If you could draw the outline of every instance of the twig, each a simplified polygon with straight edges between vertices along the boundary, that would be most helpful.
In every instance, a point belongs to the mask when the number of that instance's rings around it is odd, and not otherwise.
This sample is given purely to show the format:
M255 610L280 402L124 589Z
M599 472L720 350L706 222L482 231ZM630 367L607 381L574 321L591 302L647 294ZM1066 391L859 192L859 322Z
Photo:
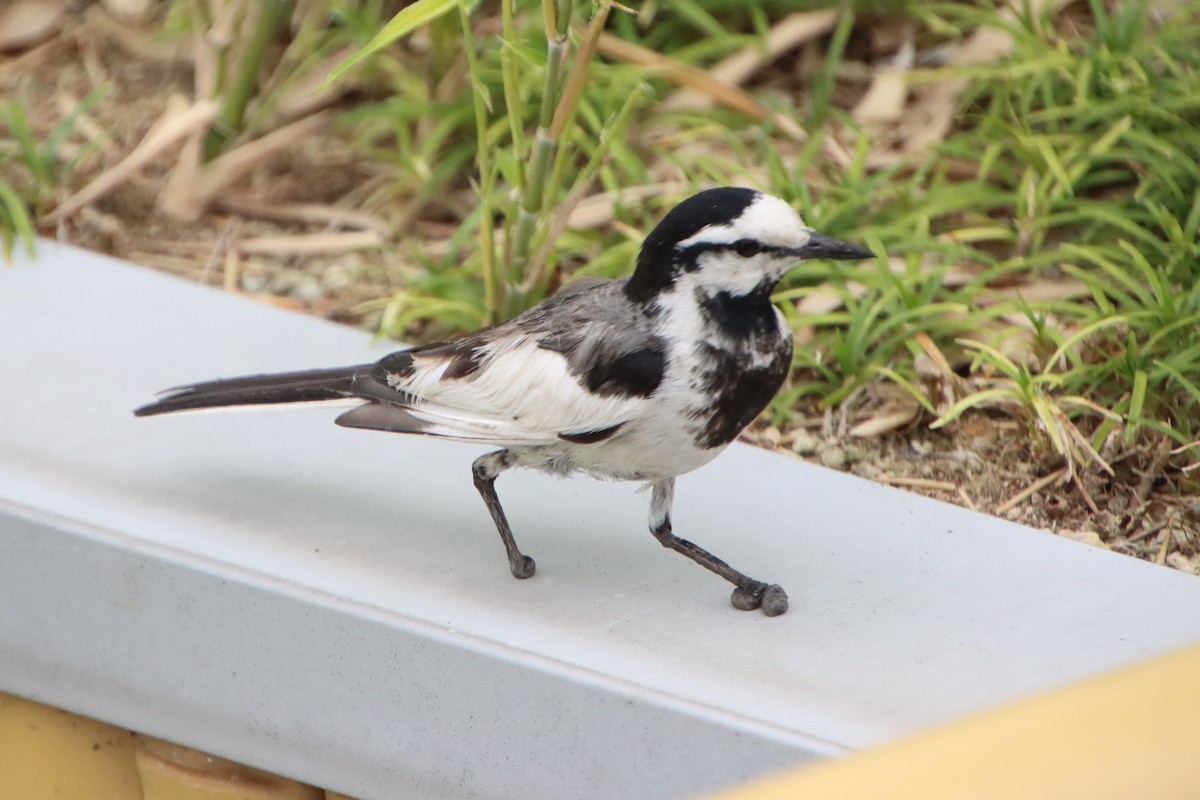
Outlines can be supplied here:
M293 255L348 251L380 246L386 242L376 231L351 231L353 232L286 235L247 238L232 243L232 248L244 255L254 254Z
M711 97L718 103L759 120L765 120L769 113L764 106L743 90L726 82L715 79L706 71L607 33L602 33L598 39L599 50L609 57L650 68L660 73L669 80L692 88Z
M195 220L199 218L218 193L259 165L269 155L309 135L322 126L330 117L329 112L318 112L270 132L259 138L239 145L204 165L178 163L159 197L159 207L167 214L185 220Z
M223 287L226 292L233 294L241 294L241 256L237 248L229 248L225 253L223 275Z
M1170 521L1169 519L1154 524L1147 527L1132 536L1127 537L1127 541L1131 543L1140 541L1156 534L1168 525Z
M119 162L103 172L81 190L65 200L53 211L42 217L43 226L53 226L109 192L166 149L207 125L216 117L217 105L209 100L199 100L184 111L168 111L135 149Z
M376 215L335 206L307 203L271 203L247 194L227 192L213 201L216 207L244 216L281 222L321 223L359 230L371 230L385 236L392 234L391 226Z
M1056 481L1063 479L1068 473L1068 467L1063 467L1058 470L1037 480L1002 504L993 512L997 515L1003 514L1036 492Z
M581 199L570 215L568 222L569 227L577 229L594 229L612 222L616 206L621 203L633 205L658 197L679 195L689 188L685 182L663 182L626 187L619 190L600 193Z
M1168 552L1173 541L1172 530L1168 523L1163 532L1162 542L1154 562L1159 565L1165 565Z
M735 86L742 85L765 64L826 33L836 25L841 12L835 9L795 12L776 23L767 33L761 46L757 43L743 48L706 71L715 80ZM663 101L662 108L667 109L702 108L709 107L716 98L710 93L704 93L692 88L684 88Z
M945 481L930 479L895 476L884 474L876 477L878 481L892 485L915 488L934 489L951 492L960 489L956 484Z
M257 8L258 16L247 36L247 42L241 54L243 58L234 71L229 85L224 87L223 98L224 102L217 123L209 131L203 147L205 161L212 161L221 153L226 145L243 130L245 112L259 82L259 72L265 56L276 35L286 25L290 15L290 4L281 0L260 0L253 5Z
M957 493L969 510L975 511L979 510L966 491L961 485L957 487Z
M254 237L239 240L234 238L225 245L225 250L236 250L241 256L252 255L271 255L284 256L349 251L385 245L387 240L374 231L350 231ZM190 256L207 256L215 251L220 253L220 245L200 241L134 240L131 245L137 250L148 253Z
M1079 492L1092 513L1098 513L1099 509L1090 494L1084 486L1084 482L1081 475L1077 480L1074 481L1076 487Z
M1162 473L1169 454L1165 442L1161 442L1154 447L1149 467L1146 471L1136 470L1141 478L1133 493L1141 506L1146 504L1155 481Z
M242 224L240 218L234 217L221 229L209 255L204 264L199 280L200 284L207 284L218 260L226 260L231 249L230 242L236 239L237 234L240 230Z

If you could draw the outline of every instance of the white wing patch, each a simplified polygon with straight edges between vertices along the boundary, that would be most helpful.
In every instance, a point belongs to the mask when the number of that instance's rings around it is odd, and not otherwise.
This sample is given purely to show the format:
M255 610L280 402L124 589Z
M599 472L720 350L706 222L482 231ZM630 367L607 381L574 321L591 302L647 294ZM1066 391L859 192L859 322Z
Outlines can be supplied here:
M451 429L441 435L499 443L526 444L558 442L558 435L596 431L630 421L643 412L648 400L642 397L601 396L588 391L571 372L563 355L539 347L534 338L519 335L488 342L489 355L478 370L461 378L444 378L449 362L447 358L414 356L412 375L405 377L395 374L388 376L391 387L416 399L405 406L411 415L440 429Z

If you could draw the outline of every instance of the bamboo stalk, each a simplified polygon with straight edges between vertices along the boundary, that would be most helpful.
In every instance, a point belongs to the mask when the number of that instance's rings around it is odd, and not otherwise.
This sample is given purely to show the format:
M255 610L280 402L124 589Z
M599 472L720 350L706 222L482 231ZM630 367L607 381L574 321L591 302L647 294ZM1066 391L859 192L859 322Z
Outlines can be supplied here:
M210 161L220 155L228 141L242 131L246 109L258 83L259 74L267 49L287 20L291 9L291 4L282 0L262 0L258 4L259 16L238 69L224 95L224 102L216 124L206 138L204 148L204 161Z
M547 168L557 148L558 142L550 133L559 99L562 80L562 65L565 59L573 0L558 0L557 9L550 0L543 0L543 10L548 38L547 63L537 131L534 138L533 150L525 180L511 247L508 253L509 259L508 277L511 284L519 284L525 264L528 259L533 232L542 210L545 197Z

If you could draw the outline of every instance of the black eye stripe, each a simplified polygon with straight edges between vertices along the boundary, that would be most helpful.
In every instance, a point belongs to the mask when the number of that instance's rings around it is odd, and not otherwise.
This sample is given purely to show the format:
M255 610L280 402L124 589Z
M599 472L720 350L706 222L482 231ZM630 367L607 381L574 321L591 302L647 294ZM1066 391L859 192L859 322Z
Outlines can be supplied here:
M787 254L791 249L783 246L765 244L756 240L744 239L728 243L698 243L679 247L678 252L693 255L697 255L708 252L733 251L741 255L752 255L758 253Z
M763 253L779 256L786 256L792 252L791 248L775 245L768 245L756 240L748 239L742 239L727 243L714 243L710 242L698 243L682 246L677 246L676 264L686 272L690 272L699 268L699 259L704 253L732 252L744 258Z
M729 247L741 257L746 258L756 255L762 252L764 248L762 244L754 240L748 239L743 239L735 242Z

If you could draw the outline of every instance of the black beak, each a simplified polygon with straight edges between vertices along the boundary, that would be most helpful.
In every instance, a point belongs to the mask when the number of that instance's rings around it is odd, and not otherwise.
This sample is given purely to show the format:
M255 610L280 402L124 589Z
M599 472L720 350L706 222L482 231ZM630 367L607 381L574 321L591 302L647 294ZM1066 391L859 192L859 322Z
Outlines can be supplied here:
M795 250L793 254L802 259L859 260L874 258L875 254L867 248L853 243L835 239L813 231L809 240L805 245Z

